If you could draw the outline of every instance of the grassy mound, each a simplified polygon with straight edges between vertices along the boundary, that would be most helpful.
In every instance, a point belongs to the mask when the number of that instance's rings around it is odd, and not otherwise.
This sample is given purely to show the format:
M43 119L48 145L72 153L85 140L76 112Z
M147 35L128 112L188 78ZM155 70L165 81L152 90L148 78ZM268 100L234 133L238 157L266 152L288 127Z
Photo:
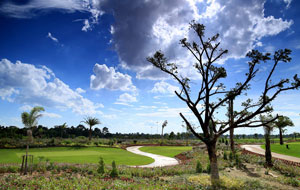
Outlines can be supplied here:
M292 156L300 158L300 142L296 142L292 143L288 143L285 144L284 145L276 144L272 144L271 147L271 151L276 153ZM260 146L264 149L265 149L265 145ZM288 144L289 149L288 147L288 149L287 150L286 145Z
M33 155L36 163L39 157L44 157L51 162L70 163L99 163L99 157L102 157L105 163L111 163L113 160L120 165L140 165L149 164L155 161L151 158L134 154L122 149L114 148L110 148L90 147L86 148L80 147L56 147L52 148L33 148L28 151ZM0 163L21 163L21 156L25 154L26 149L0 149Z
M190 146L148 146L140 148L141 151L147 152L151 153L165 156L170 157L174 157L179 154L186 151L192 150L192 147Z

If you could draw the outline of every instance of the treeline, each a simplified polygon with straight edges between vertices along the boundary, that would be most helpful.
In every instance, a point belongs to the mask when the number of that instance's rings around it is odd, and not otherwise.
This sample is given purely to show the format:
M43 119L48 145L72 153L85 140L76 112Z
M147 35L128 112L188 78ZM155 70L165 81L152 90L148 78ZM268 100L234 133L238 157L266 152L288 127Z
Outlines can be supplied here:
M32 132L34 137L43 138L75 138L80 136L89 137L89 129L81 124L77 126L65 127L63 125L57 126L52 127L54 128L49 128L42 125L37 125L39 126L33 128ZM107 127L100 128L96 128L92 129L92 134L93 138L105 138L128 139L160 139L162 135L158 134L132 133L110 133ZM0 138L17 138L21 139L26 136L27 132L27 128L20 128L16 126L0 126ZM182 132L183 133L176 133L172 132L164 134L164 139L170 139L168 140L177 139L195 139L194 134ZM248 134L250 135L242 134L236 134L234 139L263 139L265 135L256 133L254 134ZM286 138L291 138L300 137L300 134L291 133L293 134L287 134L283 136ZM278 138L280 135L272 135L271 138ZM222 138L228 138L229 140L229 135L223 135Z
M33 127L32 130L33 137L44 138L74 138L82 136L87 137L89 136L89 129L82 125L68 127L64 127L64 125L56 126L50 128L40 125L36 126L38 127ZM158 134L132 133L110 133L108 127L96 128L92 129L92 134L93 138L106 138L127 139L160 139L162 135ZM27 132L27 128L19 128L16 126L0 126L0 138L17 138L21 139L26 136ZM193 139L195 138L192 134L188 133L176 133L173 132L164 134L164 139Z

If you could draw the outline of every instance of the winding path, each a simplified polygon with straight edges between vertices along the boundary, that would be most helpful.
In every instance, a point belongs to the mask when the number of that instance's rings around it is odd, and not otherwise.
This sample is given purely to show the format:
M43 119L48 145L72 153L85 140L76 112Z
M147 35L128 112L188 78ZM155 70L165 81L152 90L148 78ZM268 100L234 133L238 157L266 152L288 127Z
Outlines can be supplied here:
M138 149L144 146L134 146L130 147L127 147L126 150L135 154L141 155L153 158L155 161L152 163L147 165L143 165L137 166L135 167L150 168L159 167L170 166L179 164L178 160L177 160L174 158L158 155L141 151L141 150Z
M265 150L260 147L260 145L241 145L241 148L248 150L248 151L263 155L265 155ZM272 152L272 157L281 159L294 162L300 163L300 158L295 157L286 155L284 155Z

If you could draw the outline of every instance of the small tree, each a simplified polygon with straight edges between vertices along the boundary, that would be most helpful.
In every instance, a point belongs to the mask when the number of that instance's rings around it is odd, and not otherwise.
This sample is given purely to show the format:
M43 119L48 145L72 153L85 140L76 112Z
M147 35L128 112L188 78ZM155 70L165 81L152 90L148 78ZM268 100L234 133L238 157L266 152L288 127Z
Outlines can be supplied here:
M165 127L166 127L168 123L167 120L165 120L162 125L162 137L161 137L163 140L163 131Z
M116 165L114 160L112 163L112 170L110 174L110 176L114 178L117 177L118 177L118 173Z
M104 170L105 167L104 162L102 157L100 157L99 164L97 171L99 174L104 174L105 171Z
M243 82L238 82L234 88L230 89L226 89L225 85L220 80L226 78L227 74L225 68L215 63L229 51L220 49L219 33L210 38L205 39L204 35L205 31L205 26L198 23L192 22L190 28L196 33L199 43L193 42L189 43L185 37L179 43L192 54L196 61L194 65L195 70L201 75L201 80L196 94L197 94L194 101L191 96L190 78L181 76L178 71L178 65L175 63L170 63L161 51L158 51L151 57L146 58L153 65L174 78L181 85L181 91L174 91L178 98L184 102L194 115L198 122L202 133L198 133L182 113L179 114L194 135L203 142L204 142L207 148L211 167L211 179L213 186L219 185L219 174L216 150L216 144L219 137L233 128L246 127L260 127L275 120L266 121L265 123L260 123L258 115L272 111L270 104L281 92L296 89L300 86L300 80L295 74L294 81L290 84L290 79L283 79L277 82L271 79L279 62L290 62L290 56L291 50L287 49L276 51L272 57L273 63L270 70L267 74L260 98L255 102L249 99L242 103L243 109L234 113L234 119L232 123L228 121L223 121L216 118L216 112L226 104L230 100L234 100L239 96L246 92L250 87L250 83L255 77L258 72L258 65L271 59L271 53L262 53L257 50L253 50L246 55L250 60L248 63L248 71Z
M92 127L96 125L101 124L101 122L99 121L100 120L94 117L87 117L83 120L85 121L80 121L82 122L88 125L89 125L89 141L91 141L92 135Z
M266 124L262 127L264 127L265 137L265 166L267 167L271 167L273 166L272 159L271 147L270 138L271 131L272 131L274 127L274 123L268 123L270 124ZM273 117L271 115L265 116L261 115L260 118L261 122L263 123L268 120L271 120Z
M37 107L31 108L33 109L29 112L24 112L21 114L22 122L27 129L27 135L28 137L26 149L25 164L25 170L24 174L28 173L27 172L27 165L28 155L29 147L29 143L32 142L33 138L32 133L32 128L38 124L38 119L43 115L39 113L42 111L45 111L43 107L35 106Z
M276 126L279 130L280 144L282 145L284 144L283 140L283 136L284 128L288 126L294 126L294 125L290 118L286 116L279 116L278 120L275 123Z

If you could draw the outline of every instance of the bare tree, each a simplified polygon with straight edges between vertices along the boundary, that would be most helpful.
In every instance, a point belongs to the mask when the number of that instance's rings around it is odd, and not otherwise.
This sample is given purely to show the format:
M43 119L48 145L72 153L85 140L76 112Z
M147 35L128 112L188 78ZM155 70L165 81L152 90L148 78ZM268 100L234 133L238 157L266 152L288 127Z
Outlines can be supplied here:
M211 181L214 186L219 183L219 174L216 151L216 143L218 138L223 134L235 128L242 127L260 127L274 121L276 117L269 121L261 122L258 117L262 114L272 111L270 104L277 96L279 93L298 88L300 84L299 78L295 75L292 83L287 79L283 79L275 83L271 79L274 72L279 62L288 62L291 60L290 56L291 50L286 49L276 51L272 58L273 62L271 70L267 74L261 96L256 103L249 99L242 104L244 110L234 113L234 120L230 125L228 121L217 120L216 115L217 110L223 107L231 99L235 99L250 88L250 82L256 75L258 71L258 65L271 59L271 53L261 53L257 50L253 50L246 55L250 60L248 63L248 71L243 82L237 83L235 87L229 90L219 80L228 77L225 68L219 65L216 65L216 61L229 51L218 48L221 42L218 41L219 33L210 38L205 39L204 35L205 29L204 25L192 22L190 26L197 36L199 41L198 43L194 42L189 43L186 38L180 40L180 44L190 52L194 57L196 61L193 68L198 71L202 78L198 86L196 99L192 101L190 85L190 78L181 76L178 72L176 63L170 63L161 51L157 51L152 57L148 57L147 60L162 71L172 76L181 86L181 92L175 91L178 98L184 102L194 115L199 123L202 134L198 133L182 113L178 113L186 123L192 133L203 142L204 142L207 148L211 167Z

